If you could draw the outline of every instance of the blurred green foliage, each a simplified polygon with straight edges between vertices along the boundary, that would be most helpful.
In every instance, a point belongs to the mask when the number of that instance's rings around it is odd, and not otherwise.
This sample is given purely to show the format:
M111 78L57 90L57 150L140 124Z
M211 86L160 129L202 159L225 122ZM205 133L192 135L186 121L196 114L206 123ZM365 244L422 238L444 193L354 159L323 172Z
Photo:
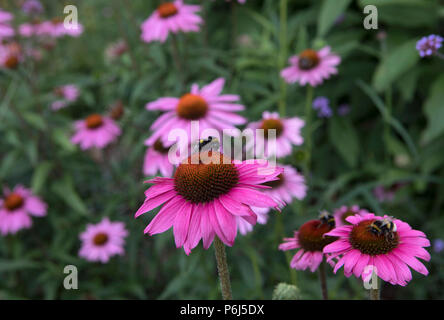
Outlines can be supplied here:
M244 6L222 1L186 1L190 3L203 3L202 15L207 23L201 32L178 35L181 70L172 58L171 42L146 44L140 41L140 25L158 5L159 1L78 0L79 20L86 29L80 37L59 39L52 50L46 51L41 62L26 61L17 71L1 70L0 76L0 184L10 186L21 183L32 188L49 206L48 216L34 220L33 228L0 239L0 298L75 299L216 299L220 297L213 250L204 251L200 244L189 257L175 247L171 231L152 237L144 236L143 230L155 213L145 214L136 220L132 217L144 198L142 162L149 127L159 114L145 110L145 104L159 97L181 95L194 82L204 84L218 77L227 77L226 92L240 94L247 109L243 114L255 122L264 110L276 110L281 103L289 116L304 117L305 87L283 85L279 73L289 56L309 47L318 48L328 43L342 58L339 74L315 89L315 95L328 97L334 109L341 103L349 103L352 111L346 116L315 120L311 175L307 199L289 205L280 213L273 213L267 225L258 225L250 235L237 237L234 247L227 250L235 299L271 299L273 290L279 282L293 283L299 288L302 299L320 299L320 289L316 273L289 271L288 256L276 249L283 237L288 236L306 220L315 217L320 209L332 210L342 204L358 204L376 213L394 215L426 233L431 240L444 237L444 77L444 62L436 58L419 59L414 42L431 33L443 34L444 9L438 0L306 1L288 0L286 43L280 43L280 0L248 0ZM118 142L105 150L102 161L96 161L91 153L81 151L70 143L73 122L93 112L106 113L115 100L123 100L125 116L118 122L124 131ZM79 235L88 223L95 223L105 216L124 222L129 230L125 257L115 257L106 265L84 261L77 255L80 245ZM385 286L382 295L387 298L444 299L444 253L432 253L428 278L416 273L407 288ZM327 271L330 299L359 299L368 297L359 280ZM81 98L68 108L53 113L49 107L52 88L65 83L75 83L81 87ZM371 191L376 185L391 186L396 183L404 183L391 203L379 203ZM104 50L111 43L125 38L130 50L112 64L105 61ZM63 267L69 264L77 265L79 272L79 290L63 289ZM379 13L379 30L363 29L363 7L368 4L376 5ZM62 15L64 1L43 1L46 19ZM16 1L1 1L2 7L16 14L16 22L26 21ZM285 162L303 169L304 149L301 145Z

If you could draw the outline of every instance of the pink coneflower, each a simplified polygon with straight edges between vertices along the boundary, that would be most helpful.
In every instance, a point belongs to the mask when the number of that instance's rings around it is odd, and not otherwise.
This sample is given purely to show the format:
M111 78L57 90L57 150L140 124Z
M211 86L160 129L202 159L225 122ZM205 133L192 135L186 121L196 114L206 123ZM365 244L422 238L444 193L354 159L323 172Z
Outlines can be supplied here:
M26 0L22 5L22 11L26 14L30 15L41 14L44 10L44 9L40 1L36 0Z
M164 146L160 140L158 139L153 145L148 148L145 154L144 161L143 170L143 174L153 176L159 172L164 177L171 177L173 172L174 167L171 163L168 158L168 154L169 148Z
M164 203L162 208L144 231L150 235L161 233L173 227L176 247L183 247L187 255L196 247L202 237L204 249L208 249L216 235L224 243L229 246L233 245L237 234L236 217L240 217L252 224L256 223L257 216L251 209L251 205L263 208L273 207L278 208L279 203L259 190L266 187L261 184L277 179L278 174L282 173L282 168L267 168L267 163L249 162L235 163L220 153L210 150L209 155L217 160L210 163L199 162L200 153L195 153L179 165L173 178L156 178L147 182L155 184L145 192L146 198L143 205L136 211L135 217L152 210Z
M22 229L31 227L32 223L31 216L41 217L46 215L47 209L47 205L30 191L30 190L18 184L12 191L6 188L4 191L4 198L0 200L0 231L2 235L13 234Z
M124 245L125 241L124 239L128 234L128 233L123 222L111 222L108 218L104 218L99 224L88 224L86 230L79 236L82 241L82 245L78 255L89 261L107 263L112 256L124 254Z
M334 212L333 212L336 224L337 227L345 225L351 224L347 222L346 218L350 216L353 216L358 214L363 216L369 213L366 209L362 209L357 205L346 207L348 206L342 206L339 208L334 210Z
M285 170L277 177L280 179L264 183L267 186L272 188L268 189L264 189L264 193L282 203L291 203L294 198L301 200L306 196L307 187L305 183L305 178L292 167L288 165L283 165L279 164L277 165ZM258 217L257 222L264 225L268 219L269 208L263 208L251 207ZM244 235L252 230L253 226L247 223L242 219L238 219L238 224L239 232Z
M9 12L5 11L0 8L0 42L4 39L14 36L15 32L13 28L10 24L11 20L13 19L13 15Z
M359 215L351 216L346 219L351 225L341 226L326 234L328 236L335 236L339 239L325 247L323 252L332 256L328 259L341 256L334 269L335 274L343 265L346 278L352 275L364 278L368 266L376 267L377 274L381 279L394 285L405 286L412 278L409 267L424 275L428 274L426 267L416 259L430 260L430 254L423 248L431 245L423 232L413 229L406 223L398 219L392 219L388 216L380 217L370 213L363 216Z
M40 31L40 23L38 20L34 20L36 21L28 22L24 23L19 25L18 30L19 35L26 38L34 36L39 35Z
M336 74L337 70L336 66L340 63L341 59L340 57L330 52L330 47L328 46L318 51L311 49L307 49L300 53L299 56L292 56L289 60L290 66L281 71L281 76L289 83L299 82L299 84L303 86L307 84L307 83L314 87L322 83L324 79L328 79L332 74Z
M79 144L81 149L84 150L95 147L100 149L103 148L115 140L122 133L115 121L108 117L97 114L93 114L84 119L75 122L75 128L76 132L70 141L75 144Z
M239 99L239 95L221 94L225 83L225 79L219 78L200 89L197 84L193 84L191 88L191 92L186 94L179 98L169 97L161 98L146 105L147 110L160 110L166 112L156 120L151 127L154 132L152 136L145 142L149 145L151 145L160 138L165 146L172 145L168 139L168 135L171 129L181 128L187 131L190 140L191 138L190 125L193 120L199 120L199 136L204 129L213 128L221 131L224 129L234 129L236 125L240 125L245 123L246 119L232 112L244 110L244 106L236 103Z
M18 67L19 63L23 60L23 55L22 50L19 44L15 42L10 42L12 43L2 44L0 42L0 68L10 69L14 69Z
M66 85L60 86L54 89L54 94L61 99L57 100L52 103L51 108L54 110L58 110L62 108L66 107L70 104L69 103L74 101L78 98L79 94L79 90L77 86L73 84L70 84Z
M80 36L83 32L83 27L79 22L75 25L70 25L70 27L65 27L63 19L58 18L54 18L53 20L41 22L38 26L37 30L36 35L43 36L47 36L53 38L58 38L66 35L74 37Z
M199 5L185 5L182 0L177 0L173 2L167 2L160 4L156 10L152 13L150 17L141 24L142 33L141 37L144 42L149 42L156 41L165 42L170 32L177 33L180 31L185 32L196 32L200 30L199 24L203 22L202 18L196 14L200 9Z
M308 267L312 273L319 267L324 258L323 248L337 239L336 237L326 236L323 236L334 228L334 225L323 219L318 219L314 220L311 220L302 225L299 230L294 232L294 238L284 238L284 243L279 245L279 250L286 251L295 249L299 249L291 260L290 264L291 268L298 270L306 270Z
M292 150L292 144L297 145L301 145L304 141L301 133L301 129L305 124L304 120L297 117L289 118L281 118L277 112L272 112L264 111L262 117L262 121L254 122L249 124L247 127L254 130L259 129L264 129L264 142L265 156L270 157L275 153L277 158L281 158L291 154ZM274 153L268 149L268 130L273 130L274 128L276 135L276 149ZM247 144L246 148L249 149L253 148L255 142L252 138Z
M251 207L251 208L256 215L257 217L257 223L261 224L263 225L267 223L270 209L268 208L260 208L252 206ZM248 222L242 218L240 217L236 217L236 222L238 229L239 232L243 235L245 235L253 230L253 225Z

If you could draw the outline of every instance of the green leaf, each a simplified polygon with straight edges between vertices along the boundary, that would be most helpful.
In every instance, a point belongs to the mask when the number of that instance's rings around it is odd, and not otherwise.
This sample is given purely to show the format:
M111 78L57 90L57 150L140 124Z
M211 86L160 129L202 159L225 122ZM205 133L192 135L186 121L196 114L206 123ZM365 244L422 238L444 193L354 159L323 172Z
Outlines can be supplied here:
M66 134L65 130L58 128L53 130L52 135L53 141L58 145L64 150L68 152L73 152L76 150L76 146L72 144L70 140L66 135Z
M27 260L13 260L1 259L0 262L0 272L11 271L15 271L23 269L36 268L40 267L37 263Z
M428 121L427 127L423 134L423 142L428 143L432 140L444 133L444 75L441 75L433 84L429 92L429 96L424 105L424 111Z
M39 192L45 183L49 174L50 171L53 166L53 164L52 163L48 161L44 161L39 164L34 173L32 179L31 183L31 187L34 193L39 193Z
M301 52L307 48L308 46L309 48L308 41L308 35L307 30L305 25L302 25L299 29L296 44L296 48L295 52L297 53Z
M346 162L350 167L355 167L358 161L359 147L359 143L356 131L355 130L351 123L343 118L335 117L330 120L329 125L329 136L331 141L333 145Z
M410 40L390 52L381 62L377 68L373 76L373 86L379 93L387 88L396 80L416 64L419 59L419 55L416 49L416 40Z
M367 5L373 5L377 7L378 11L378 17L379 23L383 22L384 24L400 26L408 28L421 27L428 26L432 27L436 25L438 18L438 11L439 7L436 1L412 0L360 0L359 3L361 7L365 7Z
M372 88L360 79L357 79L357 84L368 96L381 113L383 120L391 125L403 139L410 151L415 160L418 158L418 152L416 146L412 138L408 132L400 122L390 114L383 101Z
M46 128L46 123L43 117L35 113L31 112L24 112L23 114L23 118L32 126L36 129L41 130L45 130Z
M414 68L401 77L396 83L396 85L402 96L403 100L407 102L411 102L414 97L416 90L417 80L418 82L419 69Z
M72 180L71 176L65 175L63 179L57 181L52 184L52 191L62 199L68 205L73 209L78 212L82 214L87 215L88 211L84 203L76 191Z
M325 36L336 20L340 15L340 14L344 12L350 4L351 0L324 0L321 6L319 15L318 20L317 28L318 32L318 37L322 37Z
M0 179L7 177L7 175L15 171L13 169L16 164L19 157L19 151L17 150L15 151L9 152L8 154L3 157L0 163Z

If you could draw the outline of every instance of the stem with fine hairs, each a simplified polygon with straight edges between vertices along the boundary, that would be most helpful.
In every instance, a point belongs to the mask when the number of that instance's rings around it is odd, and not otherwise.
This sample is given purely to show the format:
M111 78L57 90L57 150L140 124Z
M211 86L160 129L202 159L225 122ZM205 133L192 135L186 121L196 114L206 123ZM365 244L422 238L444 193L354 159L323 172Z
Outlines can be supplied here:
M380 288L381 282L380 284L379 278L377 278L376 283L376 288L370 288L369 294L370 298L370 300L381 300L380 293Z
M225 250L225 246L220 239L216 236L214 240L214 245L217 264L218 273L221 287L222 295L223 300L232 300L232 295L230 277Z
M172 56L178 72L182 87L185 85L184 68L180 56L178 42L176 34L172 34L171 37L171 48Z
M321 287L321 289L323 300L328 300L328 294L326 276L325 265L325 261L323 260L320 265L319 268L319 276Z

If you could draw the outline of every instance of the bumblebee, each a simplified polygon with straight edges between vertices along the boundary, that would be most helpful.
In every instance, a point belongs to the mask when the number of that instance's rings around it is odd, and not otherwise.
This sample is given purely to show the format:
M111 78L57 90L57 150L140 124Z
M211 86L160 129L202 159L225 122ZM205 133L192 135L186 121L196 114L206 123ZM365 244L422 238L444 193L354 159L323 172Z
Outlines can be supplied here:
M219 140L216 137L210 136L206 139L201 139L197 142L196 143L193 149L193 153L207 151L211 150L218 151L220 146Z
M383 235L390 240L394 238L394 234L397 230L397 226L396 225L393 221L392 217L388 218L385 218L381 220L375 220L375 221L371 223L369 227L371 232L376 235Z
M328 212L324 210L322 211L320 211L319 218L319 219L322 223L326 223L327 224L331 227L335 227L335 220L334 216L333 216Z

